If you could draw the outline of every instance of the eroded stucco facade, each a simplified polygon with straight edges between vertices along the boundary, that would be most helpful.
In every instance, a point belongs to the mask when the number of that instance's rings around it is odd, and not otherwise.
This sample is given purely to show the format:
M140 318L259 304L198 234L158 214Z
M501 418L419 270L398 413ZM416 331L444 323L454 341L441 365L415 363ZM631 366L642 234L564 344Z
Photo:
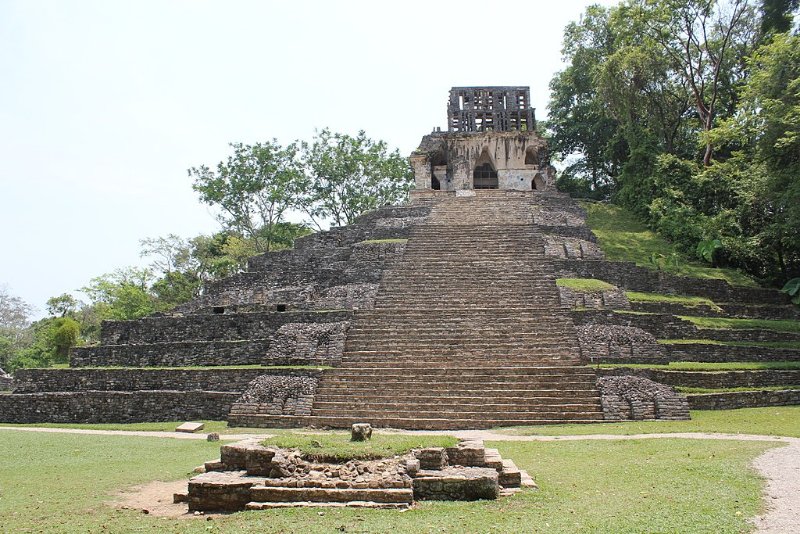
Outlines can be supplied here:
M530 190L554 189L554 172L549 163L546 141L535 131L535 117L533 108L527 107L530 97L528 87L455 87L451 89L448 105L448 132L437 130L423 137L419 147L409 157L415 176L416 190L432 189L450 191L481 189Z

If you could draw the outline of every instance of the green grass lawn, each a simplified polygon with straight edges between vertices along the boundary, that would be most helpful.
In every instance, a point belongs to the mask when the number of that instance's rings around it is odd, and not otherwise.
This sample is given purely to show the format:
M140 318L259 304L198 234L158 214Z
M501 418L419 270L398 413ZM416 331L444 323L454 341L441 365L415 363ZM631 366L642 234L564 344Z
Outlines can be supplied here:
M748 408L732 410L691 410L691 421L637 421L614 423L551 425L546 425L498 429L498 432L519 435L576 435L605 434L626 435L646 433L703 432L756 434L774 436L800 437L800 406L786 406L782 407Z
M800 349L800 341L759 342L752 342L724 341L704 339L658 339L658 343L669 345L692 344L709 344L729 346L742 346L770 348Z
M188 479L192 467L217 456L219 444L190 440L52 434L0 431L0 516L4 532L134 532L155 531L182 532L446 532L701 532L730 533L750 530L746 520L760 511L762 482L749 467L750 462L774 443L667 439L659 440L552 442L488 442L535 477L540 489L493 501L471 502L422 502L409 511L338 509L331 510L299 509L239 513L213 517L170 519L153 517L134 510L116 510L104 504L118 490L149 481Z
M296 434L288 433L268 439L262 443L266 446L275 446L283 448L295 448L300 450L304 457L318 461L343 462L352 459L371 459L384 458L404 454L414 448L435 447L452 447L459 441L454 437L444 436L390 434L374 434L371 440L363 442L356 442L350 441L350 434L341 432L320 434Z
M689 321L699 328L712 329L761 329L785 332L800 332L800 321L794 320L745 319L741 318L706 317L684 316L678 316L680 319Z
M556 283L559 287L563 287L586 293L601 293L605 291L616 289L616 286L601 280L596 279L576 278L556 278Z
M733 285L758 287L754 281L738 271L730 269L714 268L704 265L682 253L674 246L648 229L629 212L620 206L593 202L581 202L588 214L587 224L597 237L600 246L609 261L630 261L644 267L655 268L649 259L654 255L666 258L675 257L679 258L677 265L667 261L662 263L662 269L673 274L697 278L722 279Z
M768 362L698 362L680 361L667 364L599 364L598 367L603 368L629 368L652 369L682 371L720 371L743 370L800 370L800 361Z
M653 293L626 291L627 298L632 302L660 303L675 304L692 307L697 306L707 306L716 310L721 310L713 301L707 298L699 297L676 295L672 295Z
M54 428L65 428L95 430L153 431L160 432L172 432L184 421L171 421L165 422L125 423L97 423L93 424L73 423L31 423L27 424L7 423L0 423L0 427L31 427ZM227 427L227 421L203 421L204 429L199 432L204 434L214 432L222 434L238 434L243 433L272 434L277 431L271 429Z
M794 389L800 389L800 385L783 385L779 386L755 386L743 387L721 388L709 388L680 386L676 386L676 390L683 393L690 394L723 393L758 391L774 391Z

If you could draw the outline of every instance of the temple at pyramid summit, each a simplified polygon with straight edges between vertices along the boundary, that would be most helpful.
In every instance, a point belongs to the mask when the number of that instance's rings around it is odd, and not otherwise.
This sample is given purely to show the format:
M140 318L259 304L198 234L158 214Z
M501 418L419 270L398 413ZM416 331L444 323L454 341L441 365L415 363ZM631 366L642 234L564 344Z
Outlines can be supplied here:
M252 257L245 272L208 284L202 296L167 313L136 320L103 322L100 344L72 349L69 369L22 369L15 374L11 393L0 395L0 422L107 422L225 420L232 426L345 428L356 422L405 429L458 429L540 424L688 418L690 408L710 408L799 403L800 391L770 392L766 395L680 394L673 386L706 384L775 383L776 375L753 370L747 377L624 366L675 362L800 361L800 351L775 342L798 341L798 334L765 330L707 329L683 317L696 315L751 318L798 318L783 293L765 289L733 287L723 281L683 278L627 262L607 261L579 203L557 190L545 139L538 133L528 87L496 87L453 87L447 103L447 127L427 134L409 158L415 179L407 204L367 212L353 224L299 238L293 248ZM630 298L631 293L705 297L715 306ZM592 280L603 284L580 284L573 281Z

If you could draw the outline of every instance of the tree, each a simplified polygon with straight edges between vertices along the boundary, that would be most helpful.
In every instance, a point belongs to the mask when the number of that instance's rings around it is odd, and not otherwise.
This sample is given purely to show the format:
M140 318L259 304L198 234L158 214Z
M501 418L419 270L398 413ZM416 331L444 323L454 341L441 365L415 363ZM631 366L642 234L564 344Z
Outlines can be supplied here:
M399 203L405 198L414 176L406 159L395 150L390 153L385 142L370 140L362 130L356 137L332 132L327 128L318 132L311 143L302 142L302 160L306 176L303 195L299 205L317 228L322 228L322 222L326 220L337 226L349 224L362 213L385 205Z
M90 299L100 319L123 320L137 319L157 311L156 299L150 292L150 284L154 281L152 270L131 267L126 269L118 269L112 273L93 278L88 286L81 289Z
M759 48L750 59L750 75L742 93L742 112L731 121L740 137L748 139L752 148L750 173L759 179L757 186L758 197L748 204L749 220L761 222L756 227L759 240L774 256L783 282L800 275L800 241L797 236L800 225L800 134L800 37L777 33L770 43Z
M793 12L797 10L800 6L800 0L761 0L760 10L762 15L761 18L760 31L762 37L768 37L778 33L785 33L790 31L792 27L793 17Z
M297 146L293 143L284 148L274 139L269 142L246 145L240 143L230 144L235 153L225 162L220 162L214 172L206 166L188 169L188 175L194 178L193 189L200 194L201 201L221 210L218 217L222 225L251 240L254 244L257 252L270 251L274 238L273 228L282 221L287 211L296 205L303 186L303 176L296 158Z
M151 268L166 274L176 271L182 271L193 270L196 265L196 261L192 256L191 243L174 234L169 234L165 237L147 238L140 240L140 257L152 257Z
M0 368L9 369L9 362L16 356L17 352L30 341L30 316L33 311L32 307L21 299L10 294L6 286L0 285Z
M732 0L726 3L710 0L637 0L640 11L638 15L647 31L647 36L659 44L673 62L676 69L685 80L692 94L695 108L704 136L703 165L710 166L714 150L713 139L708 134L714 127L722 89L736 82L724 78L735 73L735 69L730 68L731 56L738 43L752 44L755 36L754 17L747 0Z
M628 151L618 133L618 122L609 114L606 106L598 94L596 80L597 70L613 52L614 38L609 23L609 10L599 6L590 6L579 22L570 23L565 30L562 54L569 65L565 70L555 75L550 83L551 97L547 126L552 133L552 150L570 162L562 177L562 185L575 178L583 178L588 182L587 193L598 192L600 197L607 196L620 169L621 158ZM573 182L572 189L580 189L579 182Z
M71 295L65 292L64 294L54 297L49 298L46 302L48 313L53 316L60 317L73 316L80 306L80 302Z
M29 317L33 312L33 308L21 299L10 294L6 286L0 286L0 335L11 336L16 336L19 331L27 327L30 323Z

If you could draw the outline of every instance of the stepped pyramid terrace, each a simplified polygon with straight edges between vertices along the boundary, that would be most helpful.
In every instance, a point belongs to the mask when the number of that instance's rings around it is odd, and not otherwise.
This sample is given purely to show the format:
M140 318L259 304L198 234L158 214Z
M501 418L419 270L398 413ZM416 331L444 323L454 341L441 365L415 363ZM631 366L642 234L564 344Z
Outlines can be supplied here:
M581 206L556 188L545 141L537 132L527 87L458 87L451 90L447 108L448 128L427 134L409 159L416 179L406 205L384 207L363 215L353 224L299 238L292 249L252 257L245 272L208 284L202 296L169 312L133 321L104 322L99 345L74 348L68 369L22 369L15 374L12 393L0 395L0 422L123 422L203 419L224 420L235 426L345 428L354 423L409 429L453 429L630 419L687 418L688 409L800 404L800 369L775 369L687 370L666 368L669 362L734 363L800 362L800 332L774 326L798 320L800 313L776 290L730 286L721 280L678 277L627 262L607 262ZM710 389L678 395L672 386Z

